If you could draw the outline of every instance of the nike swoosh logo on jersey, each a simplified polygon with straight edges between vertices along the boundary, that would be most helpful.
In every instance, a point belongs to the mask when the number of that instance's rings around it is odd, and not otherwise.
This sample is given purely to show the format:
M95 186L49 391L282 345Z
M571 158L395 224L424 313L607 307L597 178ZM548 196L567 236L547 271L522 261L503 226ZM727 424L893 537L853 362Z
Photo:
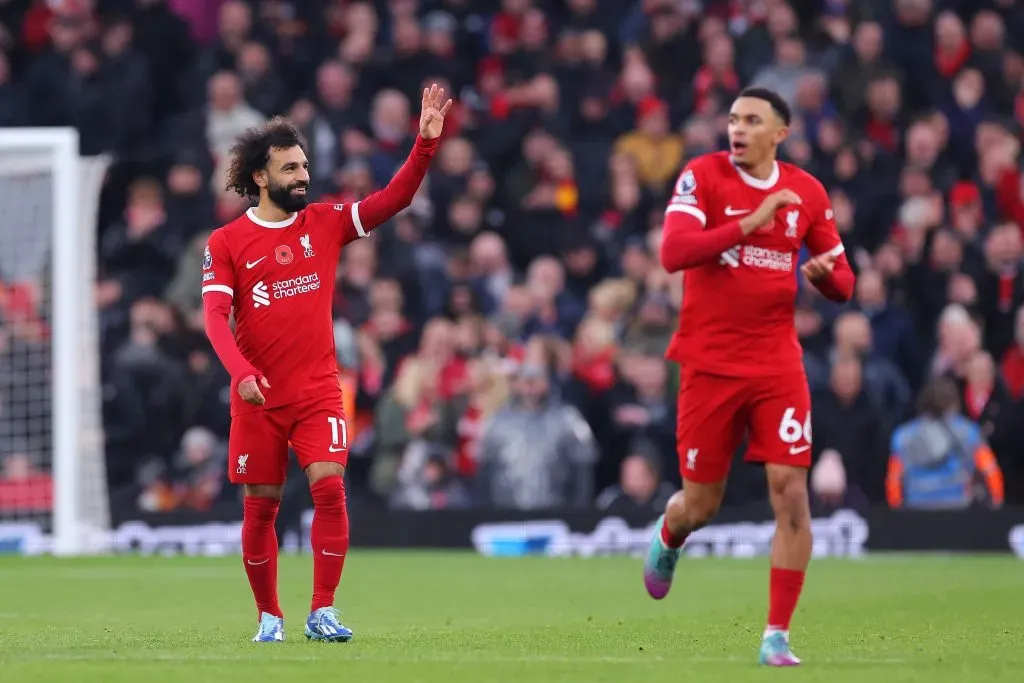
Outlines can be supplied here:
M790 455L796 455L809 450L810 446L806 444L805 446L797 447L796 446L790 447L789 451Z
M751 210L738 209L734 209L730 206L727 206L724 213L728 216L734 216L741 215L746 213L750 213Z
M332 453L336 453L345 450L344 448L340 447L330 446L329 448L329 452Z
M251 269L257 265L261 262L267 257L265 256L253 262L246 261L246 265L247 269Z

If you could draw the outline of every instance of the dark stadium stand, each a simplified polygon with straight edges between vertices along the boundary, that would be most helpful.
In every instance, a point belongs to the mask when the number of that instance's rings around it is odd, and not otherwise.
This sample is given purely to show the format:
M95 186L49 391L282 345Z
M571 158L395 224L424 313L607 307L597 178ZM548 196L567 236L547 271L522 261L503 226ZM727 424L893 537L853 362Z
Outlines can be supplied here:
M858 280L854 302L842 309L802 286L796 319L814 395L814 491L823 505L886 503L891 432L916 414L915 396L935 376L949 376L959 386L962 413L982 427L1005 479L1007 502L1024 503L1024 186L1019 138L1024 118L1024 5L1010 0L502 0L114 0L0 1L0 126L75 126L85 154L112 152L115 160L102 195L98 284L108 473L113 504L154 511L207 508L236 497L225 478L228 379L203 335L200 290L202 253L209 231L240 214L247 205L222 189L225 157L236 134L281 112L306 131L315 198L348 203L385 184L411 147L421 85L440 81L457 97L440 152L415 203L372 238L347 246L336 276L335 330L352 423L351 496L411 509L504 505L655 511L678 483L675 455L675 368L662 360L682 296L680 280L658 266L659 229L668 191L686 160L721 147L730 100L745 84L767 85L788 99L797 117L783 156L823 179ZM499 410L520 393L522 367L549 383L561 419L589 423L570 455L532 425L552 422ZM763 498L760 473L738 466L728 497L733 505ZM528 452L531 477L479 464L505 446ZM511 430L526 424L521 443L488 441L484 429ZM3 446L7 470L26 466L9 447ZM553 480L572 459L572 481Z

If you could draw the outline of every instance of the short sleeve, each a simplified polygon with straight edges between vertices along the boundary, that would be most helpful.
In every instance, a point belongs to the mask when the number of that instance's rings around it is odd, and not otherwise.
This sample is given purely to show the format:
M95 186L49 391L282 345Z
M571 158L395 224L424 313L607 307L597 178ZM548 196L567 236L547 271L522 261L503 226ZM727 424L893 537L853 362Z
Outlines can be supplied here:
M813 256L828 254L839 256L845 252L845 248L839 235L831 202L825 189L819 182L813 181L812 189L809 193L811 201L807 202L807 209L810 214L810 224L805 240Z
M233 261L221 230L217 230L211 236L208 241L204 252L202 274L202 293L204 297L211 293L223 293L233 298L235 281L235 270Z
M334 204L320 203L311 205L307 210L313 220L322 223L324 230L329 231L333 240L339 243L342 247L356 240L367 236L369 231L363 224L359 211L359 202Z
M674 184L672 196L668 203L666 210L666 216L674 212L679 212L691 215L699 220L701 224L707 226L707 215L710 209L710 188L707 181L707 175L698 160L694 160L684 168Z

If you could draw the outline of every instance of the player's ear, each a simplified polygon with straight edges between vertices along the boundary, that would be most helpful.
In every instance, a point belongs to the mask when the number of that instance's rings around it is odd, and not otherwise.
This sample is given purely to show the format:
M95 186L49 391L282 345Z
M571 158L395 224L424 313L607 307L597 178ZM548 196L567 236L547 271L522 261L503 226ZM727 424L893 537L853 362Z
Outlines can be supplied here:
M790 131L789 126L781 125L777 130L775 136L775 144L780 145L788 138Z
M259 169L261 170L254 171L252 175L254 181L258 187L262 188L266 188L268 185L268 180L267 171L264 169Z

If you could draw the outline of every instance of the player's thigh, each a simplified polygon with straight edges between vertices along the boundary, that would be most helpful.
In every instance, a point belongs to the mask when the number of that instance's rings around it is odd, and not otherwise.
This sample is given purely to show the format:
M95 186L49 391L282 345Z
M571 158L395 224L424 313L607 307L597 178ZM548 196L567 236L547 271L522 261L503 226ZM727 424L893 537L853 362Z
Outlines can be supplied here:
M755 397L750 407L749 418L750 441L746 457L748 461L803 468L808 468L811 463L812 429L811 424L811 400L806 376L800 371L792 374L762 380L754 393Z
M743 436L744 406L740 383L736 379L683 371L677 405L677 450L681 475L684 480L700 484L721 483L727 478L733 456Z
M246 412L232 418L229 436L228 469L229 479L232 483L256 485L279 485L285 482L288 458L288 447L287 426L279 413L280 409Z
M298 412L291 429L290 441L300 466L305 469L314 463L326 462L339 464L343 467L347 466L348 452L348 430L340 395L312 402L302 407Z

